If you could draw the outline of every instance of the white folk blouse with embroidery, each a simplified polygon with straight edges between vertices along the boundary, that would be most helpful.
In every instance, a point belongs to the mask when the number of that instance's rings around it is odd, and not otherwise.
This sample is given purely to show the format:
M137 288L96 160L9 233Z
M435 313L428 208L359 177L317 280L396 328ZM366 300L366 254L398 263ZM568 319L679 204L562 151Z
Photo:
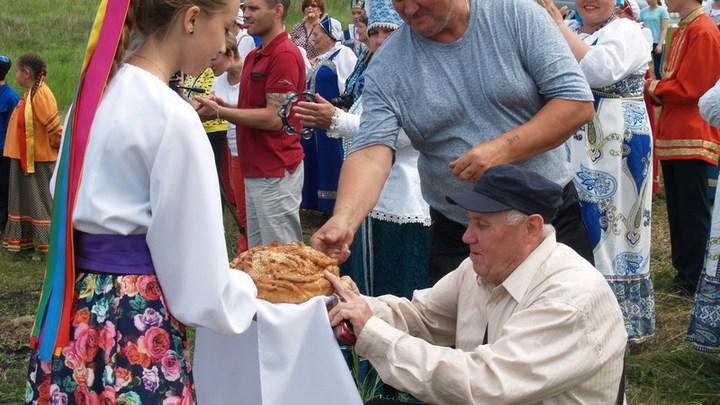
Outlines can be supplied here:
M613 84L631 74L643 74L647 71L652 49L652 33L647 29L643 28L640 24L628 19L619 18L614 20L601 29L591 34L578 34L585 44L591 45L591 49L580 62L580 67L591 88L600 88ZM577 21L571 21L566 23L575 33L581 27Z
M357 57L352 50L340 42L336 42L332 49L318 56L313 66L308 74L308 79L315 73L314 68L316 67L320 67L323 61L327 59L339 50L339 52L332 61L335 67L335 72L337 76L338 88L341 94L344 92L345 86L345 81L353 71L357 60Z

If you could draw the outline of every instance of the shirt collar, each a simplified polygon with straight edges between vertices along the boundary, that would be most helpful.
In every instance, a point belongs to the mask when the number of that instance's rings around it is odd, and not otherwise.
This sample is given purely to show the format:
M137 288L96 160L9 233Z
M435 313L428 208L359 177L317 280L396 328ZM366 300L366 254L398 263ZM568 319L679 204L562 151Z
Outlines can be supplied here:
M259 48L257 53L265 56L269 55L278 47L280 43L284 42L285 39L289 38L289 34L284 31L279 34L266 46L262 46Z
M531 283L535 277L537 271L553 250L556 244L556 235L554 230L547 235L537 248L533 250L530 254L505 280L502 285L509 294L518 302L522 299Z
M678 27L682 28L688 25L696 18L701 15L705 14L705 9L703 6L699 6L686 16L678 23Z

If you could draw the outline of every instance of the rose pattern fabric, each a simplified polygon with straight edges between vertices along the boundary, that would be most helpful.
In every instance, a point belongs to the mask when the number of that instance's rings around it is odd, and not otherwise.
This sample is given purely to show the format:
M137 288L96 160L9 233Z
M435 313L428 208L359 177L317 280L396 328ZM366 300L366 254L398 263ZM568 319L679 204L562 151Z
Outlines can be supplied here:
M75 291L77 305L71 328L71 343L48 363L38 359L36 350L31 353L27 387L24 400L25 404L40 405L191 405L195 403L189 348L184 327L168 312L159 283L154 275L114 275L87 273L79 273Z

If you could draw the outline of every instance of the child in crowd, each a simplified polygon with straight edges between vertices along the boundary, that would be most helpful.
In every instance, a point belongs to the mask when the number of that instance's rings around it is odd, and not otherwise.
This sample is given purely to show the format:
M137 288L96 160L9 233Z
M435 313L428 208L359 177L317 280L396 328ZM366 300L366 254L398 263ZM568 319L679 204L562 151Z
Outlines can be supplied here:
M239 97L240 83L243 65L243 60L239 54L238 45L234 38L227 37L225 52L213 58L210 65L216 77L212 89L212 94L216 95L228 104L237 104ZM235 124L228 122L227 135L227 144L230 154L229 164L232 189L236 208L237 219L241 227L238 237L238 254L248 249L248 244L246 236L247 221L245 203L245 192L244 179L239 163Z
M45 81L47 70L44 60L36 53L25 53L16 60L15 77L19 85L27 89L13 112L9 122L3 155L10 159L8 218L2 242L3 247L15 251L32 248L36 252L47 252L50 236L50 226L52 211L52 198L49 191L49 184L57 158L62 130L55 97Z
M91 37L99 40L89 44L76 97L65 132L55 180L53 228L45 283L33 332L25 403L58 403L193 404L195 396L185 325L207 327L221 334L236 334L247 330L256 311L254 283L245 273L229 269L220 200L212 150L196 112L167 85L172 74L179 70L197 75L208 65L212 57L225 50L225 37L238 11L238 0L110 0L101 6ZM130 37L138 38L139 44L129 47Z
M10 117L21 98L14 89L6 82L5 78L11 67L12 63L8 57L0 55L0 149L4 148L5 139ZM0 156L0 232L4 231L7 220L7 208L8 200L10 159L4 156Z
M194 107L198 104L192 99L197 95L206 96L211 92L215 79L215 75L210 67L206 67L199 75L186 75L183 80L183 84L188 87L178 90L181 96ZM206 120L202 123L211 145L215 162L218 179L221 182L221 165L222 151L226 141L227 121L214 118ZM204 91L198 94L198 90Z

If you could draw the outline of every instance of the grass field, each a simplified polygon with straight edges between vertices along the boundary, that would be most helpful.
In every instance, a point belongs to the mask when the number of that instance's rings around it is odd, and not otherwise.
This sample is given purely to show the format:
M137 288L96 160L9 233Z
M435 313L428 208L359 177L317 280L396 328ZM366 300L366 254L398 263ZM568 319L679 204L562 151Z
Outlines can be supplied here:
M100 0L0 0L0 54L15 59L23 53L30 51L37 53L45 59L48 67L47 83L56 96L60 113L63 117L72 100L89 33ZM326 11L345 25L350 21L349 0L326 0ZM293 0L285 23L289 31L294 24L302 19L302 14L299 8L302 1ZM21 96L24 91L15 81L13 71L7 77L8 82Z
M674 271L669 260L669 245L663 195L655 195L653 210L653 247L651 267L656 287L657 338L643 344L630 346L627 364L628 402L632 405L649 404L720 404L720 356L695 351L684 340L691 303L690 299L674 295L669 288ZM48 83L55 93L61 113L66 111L71 101L86 40L98 0L0 0L0 53L15 58L25 51L33 51L42 55L48 63ZM0 404L18 404L23 396L27 357L27 341L43 275L44 263L32 261L25 253L8 253L0 248ZM349 19L346 0L326 0L329 14L346 24ZM310 234L320 223L320 216L306 215L303 219L305 233ZM294 0L291 13L287 20L288 29L300 19L299 2ZM234 246L234 239L237 232L232 223L227 221L228 247ZM8 81L20 92L11 74Z
M651 266L656 289L657 329L656 338L640 345L630 345L627 356L627 398L630 405L720 404L720 356L699 352L693 349L684 340L692 299L675 295L669 288L674 271L669 264L669 245L662 196L654 196L653 249ZM25 253L10 253L0 248L0 404L17 404L23 396L27 362L27 346L29 331L38 298L44 263L35 262ZM302 217L304 233L307 238L322 222L322 217L312 214L306 214ZM226 221L226 232L229 257L237 236L237 229L228 214Z

